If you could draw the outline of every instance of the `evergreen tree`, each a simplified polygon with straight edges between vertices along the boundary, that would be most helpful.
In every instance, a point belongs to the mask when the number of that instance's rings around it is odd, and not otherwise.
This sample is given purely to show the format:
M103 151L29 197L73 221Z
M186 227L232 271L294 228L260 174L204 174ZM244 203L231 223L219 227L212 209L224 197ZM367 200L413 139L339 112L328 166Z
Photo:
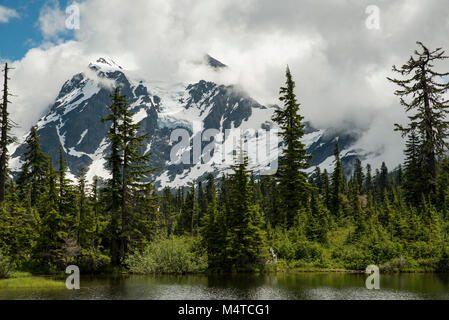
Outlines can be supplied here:
M73 221L76 221L75 217L79 214L74 210L76 200L75 192L70 184L69 180L66 177L66 173L67 169L65 160L63 152L63 148L61 144L59 144L59 168L57 172L58 176L59 197L58 198L58 210L61 215L72 218Z
M336 141L334 153L335 161L335 165L334 170L332 176L331 207L331 211L334 216L340 217L342 213L342 201L341 197L344 190L344 180L345 178L343 174L343 169L340 157L340 153L338 143Z
M184 191L184 187L179 187L177 190L176 200L177 208L180 210L182 207L184 203L184 196L185 192Z
M79 172L77 177L78 185L77 183L78 199L78 213L76 221L77 233L77 241L81 246L83 248L90 246L92 243L93 238L93 234L95 231L95 227L92 215L93 215L92 208L90 201L87 195L87 177L86 179L87 172L87 168L82 168Z
M354 180L352 184L351 197L352 214L355 224L356 228L355 233L355 240L359 240L366 230L364 218L362 209L360 199L359 185L357 180Z
M90 200L92 204L93 209L93 228L94 232L93 236L92 247L95 248L95 251L98 251L101 241L100 237L102 230L102 215L100 215L100 197L99 184L99 180L98 176L94 176L92 181L91 188L92 192L91 193Z
M59 197L56 180L57 180L57 174L52 166L50 158L46 157L45 174L48 180L43 180L44 192L40 194L41 201L38 205L40 215L39 234L38 240L34 252L34 258L47 268L54 266L61 267L68 263L75 262L72 260L68 261L67 256L73 257L80 253L76 250L68 254L64 248L65 242L69 235L68 232L67 217L62 214L59 210Z
M388 169L385 163L386 162L382 162L381 169L377 178L376 179L376 185L377 189L378 201L381 202L385 199L389 186L389 184Z
M193 234L193 233L197 226L197 222L199 211L199 207L198 205L195 184L195 182L192 182L190 188L190 189L187 193L181 212L177 226L177 233L179 234L188 233Z
M207 200L206 195L203 189L202 183L201 180L198 184L198 200L197 200L199 208L197 225L201 227L202 222L202 218L207 212Z
M107 160L112 173L112 177L109 181L108 192L111 200L111 204L109 208L111 215L110 233L111 239L111 251L112 261L114 265L118 265L122 263L129 250L132 241L131 236L131 224L141 220L137 219L140 215L132 217L132 202L137 199L140 201L149 201L151 204L154 200L153 189L150 184L145 182L149 176L154 170L149 168L147 164L149 160L150 154L144 154L142 150L143 142L147 135L145 134L139 135L140 125L133 123L133 119L134 113L130 112L130 107L125 96L120 94L119 88L116 88L113 94L111 94L112 105L110 106L111 114L102 120L111 122L111 127L108 133L108 137L111 142L111 152ZM141 226L134 226L137 230ZM152 215L152 209L148 214ZM148 197L148 199L141 198Z
M318 191L318 194L322 194L323 192L323 187L322 176L321 172L320 167L317 166L315 169L314 173L315 179L314 178L314 183Z
M108 166L111 171L112 177L108 180L107 197L107 201L108 205L107 210L111 216L111 222L109 225L109 231L111 258L113 265L119 265L121 259L119 250L121 237L120 236L120 221L121 188L122 176L121 171L122 157L120 153L120 145L121 143L118 129L123 101L119 88L116 88L113 94L109 95L112 101L112 105L109 108L112 113L102 119L102 122L111 122L111 126L107 136L111 143L110 155L106 158Z
M25 202L25 204L28 208L35 207L38 203L45 191L46 181L47 177L48 157L41 150L40 143L40 139L37 133L36 127L32 127L29 134L26 139L25 144L27 149L24 154L22 167L17 180L20 200Z
M321 204L316 195L312 193L310 206L307 224L306 231L307 236L310 241L315 241L323 244L327 244L328 240L329 223L328 220L328 213L327 209L323 208Z
M151 194L152 186L146 182L147 176L155 170L149 168L148 163L151 154L146 154L142 151L143 143L148 134L138 134L140 125L133 122L134 113L130 111L130 107L125 96L119 96L118 110L119 114L119 122L117 128L117 133L120 145L122 156L122 162L121 166L122 178L120 189L121 193L121 217L120 252L120 260L122 261L128 253L131 240L130 225L132 219L137 218L131 216L131 211L133 196L137 196L141 201L145 201L141 197L149 197L148 201L153 202L154 195Z
M443 155L448 146L446 140L449 136L449 123L448 119L449 111L449 101L444 97L449 88L449 84L444 79L449 73L440 73L433 70L434 63L440 60L444 60L448 58L440 47L433 51L431 51L420 42L417 43L421 51L415 50L415 56L411 56L407 63L400 68L393 67L393 71L399 74L406 79L388 79L400 87L395 93L400 98L400 102L407 112L413 114L409 116L409 123L406 127L398 124L395 125L395 130L400 131L404 137L416 129L422 140L419 150L421 159L423 187L422 191L426 193L434 194L436 189L437 159ZM405 98L411 95L411 101L407 102Z
M160 231L163 222L162 221L161 212L159 211L160 205L160 198L157 194L157 191L151 183L142 186L134 191L131 196L132 204L129 221L129 244L131 252L135 252L143 249L149 242L153 241L156 237L161 236Z
M251 205L252 196L249 182L248 159L240 149L240 154L236 164L232 168L234 172L230 178L231 183L230 194L231 203L233 204L229 209L229 216L226 216L226 244L225 248L226 256L226 261L224 264L225 271L248 271L263 267L267 257L267 252L265 246L265 233L262 228L263 222L258 205Z
M358 158L356 158L354 164L354 175L353 173L354 178L357 182L358 186L363 186L364 180L365 179L362 166L361 160Z
M365 191L367 194L371 194L372 192L373 184L372 173L372 169L370 164L367 164L366 169L366 175L364 187Z
M401 163L398 167L395 182L397 186L401 186L403 182L403 172Z
M223 266L226 262L225 250L226 246L226 227L224 218L221 214L217 207L216 189L213 175L209 174L208 177L207 192L206 192L208 200L207 212L203 219L201 232L203 237L203 242L207 252L208 260L208 267L210 271L217 272L222 271Z
M13 180L9 180L5 201L0 204L0 249L4 254L6 251L13 260L18 268L20 268L28 261L28 257L32 256L32 251L36 240L38 237L37 229L38 231L39 217L34 213L21 206L18 198L15 184Z
M418 205L421 199L422 193L426 191L423 190L424 186L425 188L421 168L420 145L420 141L414 129L408 135L408 139L406 143L406 148L404 152L405 156L405 160L404 185L404 189L405 197L408 203L414 205Z
M168 237L173 231L174 217L176 214L176 200L172 193L171 189L168 187L164 188L161 200L160 209L162 215L162 219L163 231Z
M443 214L443 218L447 220L449 217L449 157L440 162L439 167L437 179L437 200L436 204L439 209Z
M261 176L261 184L260 188L262 199L261 203L263 212L266 220L270 225L275 225L281 222L278 218L281 216L279 212L280 210L280 198L278 194L279 191L276 183L276 179L272 176Z
M285 146L283 153L279 160L279 167L277 173L277 177L279 182L280 194L282 198L283 214L288 226L292 226L295 218L301 207L305 207L308 201L310 186L307 180L307 174L303 171L309 167L308 161L311 157L307 153L305 146L300 140L304 135L304 129L303 118L299 113L300 109L300 105L297 101L294 91L295 85L289 68L287 66L286 77L286 86L280 89L280 101L284 103L284 109L280 110L276 110L273 119L279 126L281 131L280 134L283 139Z
M324 168L322 180L323 182L323 187L324 199L325 205L328 210L331 210L332 208L332 198L331 194L330 185L329 175L326 168L325 170Z
M209 204L215 197L215 201L217 201L217 195L215 181L214 175L211 173L209 173L206 178L207 182L205 194L206 199L206 203Z

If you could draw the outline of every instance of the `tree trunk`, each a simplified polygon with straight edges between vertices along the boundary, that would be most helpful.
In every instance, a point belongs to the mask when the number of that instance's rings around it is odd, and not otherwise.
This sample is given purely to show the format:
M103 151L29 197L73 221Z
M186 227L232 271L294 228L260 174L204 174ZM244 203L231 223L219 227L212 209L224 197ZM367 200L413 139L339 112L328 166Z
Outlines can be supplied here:
M8 97L8 89L7 85L8 77L8 64L5 64L4 75L4 88L3 92L2 113L1 131L0 152L1 153L0 158L0 202L3 202L5 199L5 185L7 172L6 168L7 162L7 152L8 140L7 136L8 132L8 115L7 111Z
M121 246L120 255L121 261L127 253L128 242L127 239L127 230L128 226L127 215L128 215L127 208L127 200L128 178L128 152L125 147L123 162L123 172L122 195L122 217Z

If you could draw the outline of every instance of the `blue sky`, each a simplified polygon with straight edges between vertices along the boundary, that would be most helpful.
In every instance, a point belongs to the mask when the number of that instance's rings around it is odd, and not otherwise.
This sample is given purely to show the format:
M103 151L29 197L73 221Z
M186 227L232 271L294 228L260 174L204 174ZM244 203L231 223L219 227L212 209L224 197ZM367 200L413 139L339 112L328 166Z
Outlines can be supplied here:
M42 43L43 39L38 22L40 11L46 5L54 5L59 2L59 7L63 9L69 4L73 2L70 0L0 0L0 6L16 10L18 17L9 19L9 21L5 23L0 23L0 36L3 43L0 47L0 57L3 59L14 60L18 60L22 58L30 48L37 47ZM65 40L70 38L71 34L68 34L61 38Z

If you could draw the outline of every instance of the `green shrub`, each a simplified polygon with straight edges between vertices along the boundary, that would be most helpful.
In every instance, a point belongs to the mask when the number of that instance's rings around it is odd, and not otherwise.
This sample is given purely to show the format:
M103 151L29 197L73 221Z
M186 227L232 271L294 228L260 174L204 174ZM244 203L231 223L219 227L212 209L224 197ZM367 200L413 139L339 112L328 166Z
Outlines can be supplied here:
M105 255L100 252L95 252L91 249L83 249L80 257L78 263L79 267L86 272L95 272L101 270L109 265L111 260L111 258Z
M272 244L274 251L279 259L284 259L288 261L293 260L295 259L296 255L296 246L294 242L289 237L287 232L276 232L275 236L272 242Z
M428 242L419 241L408 244L407 248L411 256L416 259L427 259L439 256L439 252L438 248L431 243Z
M365 270L368 265L373 264L372 260L366 252L355 246L347 246L343 247L338 247L333 250L332 255L332 259L339 262L345 269L352 270Z
M306 241L298 241L295 245L295 259L298 260L305 260L310 262L313 261L321 260L323 254L323 250L320 244L314 242Z
M9 257L5 255L0 251L0 279L8 278L11 274L14 268L14 264L13 263Z
M125 263L131 273L142 274L181 274L203 272L207 267L207 255L202 251L198 251L199 246L196 240L192 238L183 236L184 237L171 237L167 239L163 239L157 240L151 243L142 251L128 257Z
M400 258L402 254L403 249L402 244L387 240L382 241L370 243L362 248L362 250L368 253L371 261L371 263L378 265L396 258Z

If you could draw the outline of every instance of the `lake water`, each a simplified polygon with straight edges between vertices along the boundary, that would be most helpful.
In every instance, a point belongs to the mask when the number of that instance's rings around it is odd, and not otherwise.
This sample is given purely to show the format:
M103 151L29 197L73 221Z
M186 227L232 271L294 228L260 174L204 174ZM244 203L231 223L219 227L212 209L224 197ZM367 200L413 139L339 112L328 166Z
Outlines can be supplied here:
M134 276L95 278L81 277L81 289L76 291L70 291L66 289L0 289L0 300L11 299L96 299L109 300L113 299L186 300L232 300L236 299L251 300L279 300L290 299L294 300L351 299L449 299L449 274L412 274L380 275L380 290L368 290L365 286L366 275L362 274L332 273L299 273L295 274L259 275L216 276L198 275L174 276Z

